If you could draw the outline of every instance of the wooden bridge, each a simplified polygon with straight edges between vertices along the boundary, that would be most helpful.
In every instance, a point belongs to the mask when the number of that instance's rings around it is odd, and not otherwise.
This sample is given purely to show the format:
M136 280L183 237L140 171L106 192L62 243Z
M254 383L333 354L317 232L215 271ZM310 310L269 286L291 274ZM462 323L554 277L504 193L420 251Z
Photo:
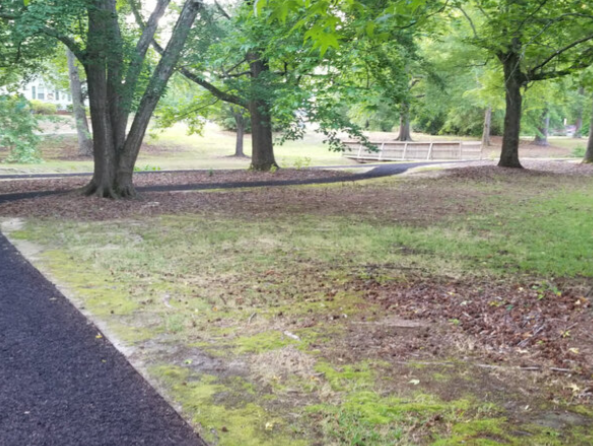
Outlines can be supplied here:
M360 162L371 161L391 161L414 160L481 160L483 155L481 142L477 141L426 141L420 142L412 141L408 142L392 141L371 141L371 144L376 147L376 150L371 150L359 141L345 141L344 144L351 150L344 152L343 156Z

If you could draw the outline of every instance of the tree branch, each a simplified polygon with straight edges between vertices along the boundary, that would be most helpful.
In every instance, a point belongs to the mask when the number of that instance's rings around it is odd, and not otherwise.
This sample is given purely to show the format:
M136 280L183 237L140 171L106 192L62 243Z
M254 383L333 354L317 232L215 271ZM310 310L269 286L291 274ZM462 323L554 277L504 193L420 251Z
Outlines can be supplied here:
M536 70L540 70L541 69L550 62L565 52L571 49L580 44L588 41L593 39L593 34L591 34L575 41L568 45L556 51L542 62L538 65L532 68L528 72L528 76L531 78Z
M232 74L225 74L221 77L226 78L232 78L241 77L246 75L250 75L252 73L249 71L245 71L243 72Z
M246 108L248 107L248 102L240 97L223 91L218 88L203 78L184 67L178 67L178 72L191 81L203 87L216 97L226 102L234 104ZM137 8L133 4L132 10L138 25L143 29L145 29L145 25L141 15ZM162 57L165 51L163 48L153 37L151 40L151 45Z
M46 26L40 28L43 34L54 38L58 40L68 47L70 50L83 65L85 64L86 52L71 38L65 35L61 34L55 30Z
M518 30L522 29L525 24L536 14L542 9L549 0L542 0L535 10L524 19L521 23L517 29Z
M461 6L460 6L455 7L460 10L466 18L470 25L472 29L473 33L475 39L479 40L479 37L475 26L472 19L471 18Z
M219 1L215 0L215 2L214 2L217 8L217 9L223 16L224 17L229 20L231 19L231 17L218 2Z
M584 61L578 62L563 70L558 71L542 72L535 74L531 74L528 78L529 81L537 81L542 80L553 79L561 77L568 75L574 74L575 71L587 68L593 64L593 46L581 54L581 59L584 59ZM588 56L592 56L590 59Z
M135 54L128 68L125 79L125 86L126 90L124 96L124 108L128 110L131 106L131 99L138 80L147 51L153 39L157 29L158 22L165 12L171 0L159 0L147 23L144 25L141 15L134 0L130 0L130 5L136 18L142 25L142 34L136 46Z
M85 52L81 48L73 39L67 36L60 33L54 29L47 26L42 26L38 29L41 33L54 38L60 41L69 48L81 63L84 63ZM20 14L5 12L0 10L0 19L11 20L18 20L23 16Z

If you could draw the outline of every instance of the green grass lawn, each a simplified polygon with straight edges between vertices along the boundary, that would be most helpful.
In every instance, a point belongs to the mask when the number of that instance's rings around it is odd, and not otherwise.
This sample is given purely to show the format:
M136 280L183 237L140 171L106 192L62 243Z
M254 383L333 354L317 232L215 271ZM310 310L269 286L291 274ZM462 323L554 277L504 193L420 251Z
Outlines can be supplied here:
M387 311L368 295L371 284L406 289L408 283L438 284L473 282L523 285L546 284L533 292L554 299L557 284L593 278L593 235L591 228L593 193L589 176L494 176L487 179L390 179L355 185L236 192L214 208L141 218L130 213L115 221L30 220L24 230L11 235L44 246L37 263L74 294L80 303L131 349L156 383L182 407L186 416L207 440L220 445L434 445L587 445L593 443L592 410L561 391L554 401L545 400L549 390L582 385L574 381L502 370L478 372L472 362L487 362L461 333L455 320L433 326L458 342L434 360L374 355L373 338L404 330L399 342L413 342L423 329L397 328L398 309ZM387 210L365 206L365 197L383 194ZM274 200L284 203L281 211L267 209ZM224 192L210 192L210 199L229 197ZM367 347L352 355L357 342ZM350 204L344 209L336 202L348 199ZM559 412L567 414L561 423L555 418ZM322 206L312 205L323 196ZM245 209L241 203L256 203ZM423 346L417 352L424 359Z

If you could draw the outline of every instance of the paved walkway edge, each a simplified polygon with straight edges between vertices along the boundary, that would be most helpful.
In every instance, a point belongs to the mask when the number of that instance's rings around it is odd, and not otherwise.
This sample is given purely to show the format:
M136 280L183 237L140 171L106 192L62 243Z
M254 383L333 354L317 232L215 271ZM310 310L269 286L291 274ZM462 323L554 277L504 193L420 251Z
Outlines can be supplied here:
M16 218L0 218L0 233L18 250L20 254L63 294L68 300L82 315L99 329L105 338L126 358L128 362L144 379L178 414L198 435L197 427L184 413L180 404L173 400L163 386L150 376L144 362L138 359L139 355L135 355L139 350L126 344L117 337L106 322L96 317L86 309L82 301L65 285L57 281L43 264L37 254L44 252L42 247L27 241L11 237L11 233L20 229L27 223L24 219Z

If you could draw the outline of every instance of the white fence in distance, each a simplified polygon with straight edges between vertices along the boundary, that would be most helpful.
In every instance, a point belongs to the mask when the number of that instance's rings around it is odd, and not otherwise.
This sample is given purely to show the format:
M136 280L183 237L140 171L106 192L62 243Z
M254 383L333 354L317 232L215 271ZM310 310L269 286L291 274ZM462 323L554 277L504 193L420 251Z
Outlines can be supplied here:
M371 151L359 141L345 141L344 144L351 150L344 152L343 156L360 162L369 161L392 161L415 160L479 160L483 158L482 145L480 141L428 141L420 142L412 141L408 142L390 141L370 142L378 149L375 151Z

